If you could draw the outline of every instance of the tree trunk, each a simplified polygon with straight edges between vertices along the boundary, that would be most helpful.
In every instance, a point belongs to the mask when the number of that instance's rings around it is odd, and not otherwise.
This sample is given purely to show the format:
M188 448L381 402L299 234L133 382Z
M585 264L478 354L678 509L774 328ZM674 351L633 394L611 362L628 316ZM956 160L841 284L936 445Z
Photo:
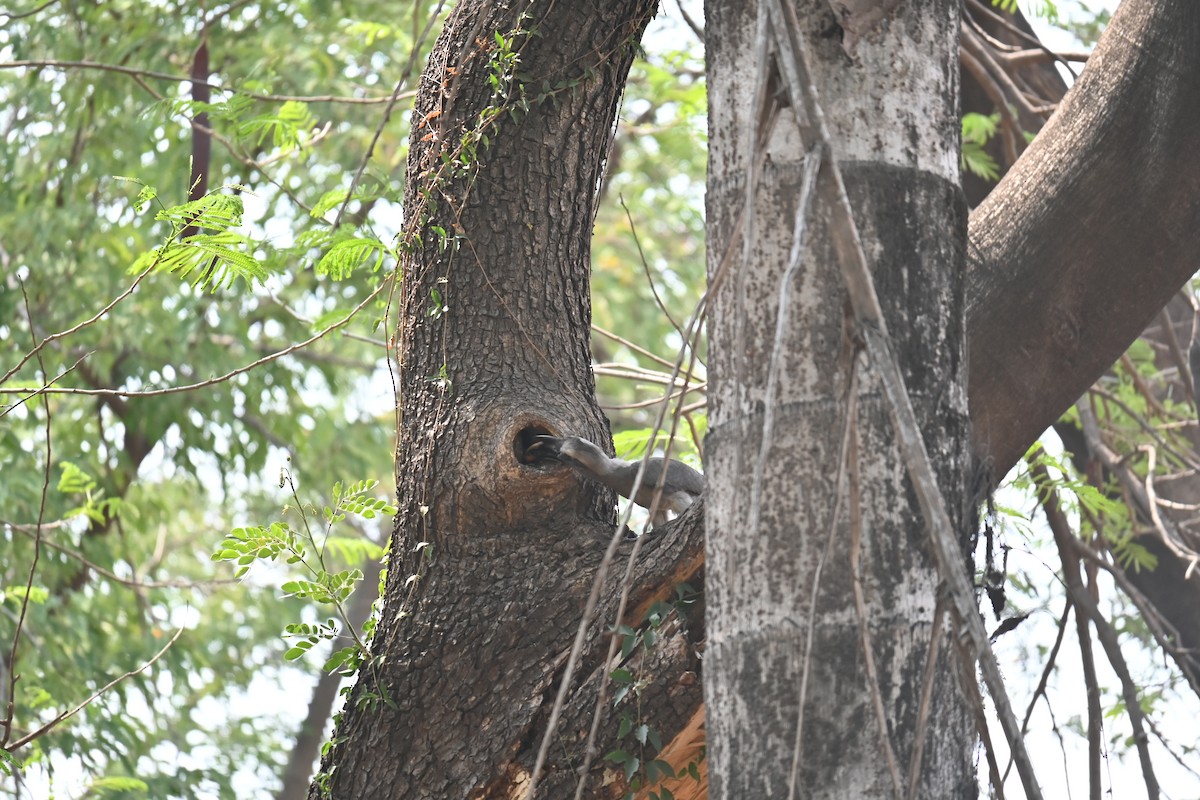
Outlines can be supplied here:
M1139 333L1158 347L1173 367L1166 328L1154 319L1200 264L1194 256L1200 245L1200 164L1192 155L1200 146L1200 52L1191 44L1200 39L1200 6L1186 0L1125 0L1118 9L1082 75L1028 151L971 217L968 327L970 358L970 404L976 452L994 480L1001 479L1039 434L1050 425L1127 349ZM1175 631L1178 649L1171 653L1182 670L1200 677L1200 579L1185 560L1152 535L1138 539L1159 561L1156 570L1130 570L1125 573ZM1182 504L1200 501L1200 491L1194 479L1162 484L1161 495ZM1192 527L1191 511L1160 507L1156 513L1185 533ZM1087 448L1081 436L1060 428L1063 439L1086 472ZM1191 310L1177 311L1176 339L1186 344L1191 328Z
M656 9L652 0L581 4L544 1L521 9L484 2L463 2L451 14L422 78L414 115L405 204L403 284L397 299L400 412L397 462L399 499L383 611L372 646L378 657L361 671L311 795L348 799L513 796L525 781L593 575L611 532L613 497L561 468L528 463L525 450L536 433L577 434L602 443L610 439L606 420L595 403L589 346L589 251L595 196L624 82L642 31ZM568 770L579 749L573 729L555 749L555 769ZM582 679L597 667L589 645Z
M709 612L706 678L710 780L714 797L891 798L895 786L871 693L879 692L900 784L904 785L918 734L918 706L935 613L938 579L924 524L897 448L878 384L857 351L832 240L828 208L809 211L809 234L780 339L776 333L781 281L787 267L809 134L787 107L768 131L772 115L755 107L755 8L712 1L706 7L710 103L710 285L717 283L725 251L746 236L752 243L747 259L734 265L711 316L706 588ZM958 3L938 0L905 3L859 40L850 58L828 3L803 0L796 4L800 30L889 326L939 480L966 544L972 535L965 476L968 460L963 314L963 269L966 211L958 176ZM972 726L943 638L935 647L940 657L917 796L974 797ZM854 442L860 467L839 520L833 523L840 447L851 364L859 370ZM874 683L865 666L851 572L853 526L860 529L865 618L879 679ZM738 219L760 135L767 145L752 212ZM768 396L773 349L780 348L774 395ZM776 417L767 447L762 444L767 411ZM775 73L766 81L768 103L778 82ZM800 707L804 730L794 761ZM799 690L807 672L807 690L802 707Z

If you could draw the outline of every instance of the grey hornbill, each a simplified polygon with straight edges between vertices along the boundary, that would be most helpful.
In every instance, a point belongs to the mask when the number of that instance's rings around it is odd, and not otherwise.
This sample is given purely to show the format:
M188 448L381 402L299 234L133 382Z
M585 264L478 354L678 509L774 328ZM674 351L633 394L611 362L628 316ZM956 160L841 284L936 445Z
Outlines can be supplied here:
M631 462L608 456L596 444L579 437L560 437L538 435L532 449L543 451L545 455L566 465L579 474L615 490L620 495L631 499L640 506L650 509L662 473L665 467L666 475L658 505L651 522L656 526L668 521L668 513L680 514L704 491L704 478L702 474L679 461L657 457L648 458L645 473L635 495L632 490L641 462Z

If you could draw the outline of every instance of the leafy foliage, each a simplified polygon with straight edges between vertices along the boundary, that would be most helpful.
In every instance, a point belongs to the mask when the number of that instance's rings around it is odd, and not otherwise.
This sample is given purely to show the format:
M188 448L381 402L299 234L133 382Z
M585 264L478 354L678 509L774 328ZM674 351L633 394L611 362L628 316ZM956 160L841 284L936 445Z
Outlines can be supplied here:
M328 486L341 474L389 476L392 396L383 344L373 338L373 325L384 316L395 253L387 243L395 231L407 127L403 113L381 132L366 170L354 181L396 83L413 72L432 42L420 36L436 3L416 2L403 14L385 2L168 5L149 15L135 2L17 5L30 16L6 18L0 34L0 60L42 65L0 70L5 142L0 154L6 189L0 200L0 376L0 391L0 573L5 619L16 619L28 597L18 656L13 740L39 727L114 677L145 664L180 626L188 629L148 672L122 681L107 695L11 755L33 794L81 794L162 797L230 796L273 785L290 750L297 709L242 703L257 681L307 687L313 665L282 662L271 642L296 599L277 596L252 575L236 583L216 572L209 551L238 518L264 518L280 505L269 475L290 455L297 480ZM361 508L325 542L332 575L377 561L384 527ZM204 43L212 98L193 98L189 63ZM342 320L362 304L362 317L286 357L270 357ZM193 146L203 127L211 131L208 163L194 163ZM56 389L94 393L33 395L51 381ZM0 625L6 660L14 627ZM204 390L145 396L195 383ZM66 330L30 358L35 343ZM201 172L208 190L192 197Z
M999 179L999 169L995 160L985 149L987 144L996 133L1000 118L999 112L988 115L974 113L963 114L962 127L962 167L984 180L995 181Z

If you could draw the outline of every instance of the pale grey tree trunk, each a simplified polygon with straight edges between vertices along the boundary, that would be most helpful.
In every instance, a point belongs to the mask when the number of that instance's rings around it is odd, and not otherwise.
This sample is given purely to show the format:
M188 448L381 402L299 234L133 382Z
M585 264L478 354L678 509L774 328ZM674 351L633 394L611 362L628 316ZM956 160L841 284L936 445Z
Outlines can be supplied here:
M870 798L895 796L894 783L905 783L916 742L922 681L935 613L938 579L921 519L871 367L856 351L846 296L830 235L828 208L813 205L803 257L791 281L786 322L776 343L781 278L787 270L810 130L802 129L792 108L780 108L763 146L756 145L786 70L768 68L766 114L757 107L756 5L714 1L707 3L710 104L710 284L720 284L711 319L707 532L708 647L705 668L710 791L717 798ZM958 179L958 4L949 0L915 0L890 11L844 39L831 6L820 0L794 0L793 7L895 347L943 491L966 544L971 537L967 492L968 448L963 319L963 270L966 212ZM974 797L973 731L955 661L942 639L917 797ZM848 378L858 363L854 444L859 472L830 538ZM850 521L857 517L865 615L877 680L868 677L853 591ZM748 171L758 155L764 155L750 215L742 216ZM808 670L799 756L795 758L802 680ZM888 746L872 702L872 683L881 699ZM768 408L775 419L766 449L761 446ZM769 394L772 352L779 347L774 390ZM724 278L718 274L732 243L733 262ZM739 256L742 236L751 242L746 259Z

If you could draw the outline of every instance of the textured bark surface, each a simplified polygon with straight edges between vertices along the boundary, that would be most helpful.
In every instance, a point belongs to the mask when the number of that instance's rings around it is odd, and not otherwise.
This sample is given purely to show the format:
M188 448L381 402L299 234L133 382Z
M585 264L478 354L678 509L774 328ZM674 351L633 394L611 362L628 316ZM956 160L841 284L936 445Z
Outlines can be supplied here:
M783 108L772 132L756 194L749 258L735 264L710 317L710 433L708 438L706 703L711 796L721 798L788 797L808 627L815 621L796 796L808 798L891 797L893 792L862 655L850 573L850 529L844 511L827 555L847 376L853 348L846 330L846 298L823 207L811 214L807 248L793 286L775 398L765 396L782 279L788 259L805 151L794 115ZM934 0L904 4L847 57L836 37L824 36L835 20L824 2L796 3L816 82L891 333L942 486L966 538L970 535L964 500L968 458L963 321L963 256L967 213L957 178L958 3ZM886 407L866 365L860 364L857 429L862 495L849 500L861 514L865 607L890 739L905 778L916 735L921 676L928 651L938 582L920 513L894 443ZM711 2L707 6L710 91L709 264L715 270L735 231L755 139L754 7ZM974 797L971 730L950 657L942 652L918 797ZM755 527L750 503L768 402L777 418L762 474L761 514ZM823 558L815 609L809 600Z
M516 9L487 2L464 2L453 11L421 80L408 168L405 216L411 251L397 303L401 407L398 449L399 506L382 616L373 645L380 658L360 673L322 771L335 799L516 797L530 767L593 575L612 531L612 497L584 484L565 468L525 463L524 448L535 433L579 434L598 442L609 442L608 425L595 403L589 351L589 251L595 196L621 91L640 36L656 5L648 0L582 5L545 1ZM614 591L610 585L578 681L597 670L597 649L608 645L597 632L610 621ZM504 55L495 34L500 33L519 56L515 81L492 82ZM580 755L572 729L554 747L556 769L574 766ZM473 129L485 133L474 156L459 145ZM458 243L445 248L439 228ZM664 534L654 546L670 546Z
M969 389L975 448L998 481L1032 443L1122 353L1195 270L1200 233L1200 95L1200 5L1189 0L1129 0L1121 4L1082 75L1039 136L971 218L968 279Z

